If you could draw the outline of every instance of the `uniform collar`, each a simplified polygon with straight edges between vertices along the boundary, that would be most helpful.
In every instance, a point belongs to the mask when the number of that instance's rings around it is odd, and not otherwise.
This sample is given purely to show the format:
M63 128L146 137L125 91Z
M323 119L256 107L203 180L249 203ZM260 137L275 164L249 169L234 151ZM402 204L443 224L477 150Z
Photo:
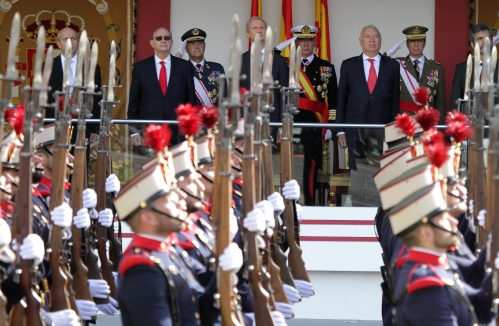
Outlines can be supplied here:
M165 238L157 236L141 233L135 235L132 242L134 246L150 250L157 251L167 251L171 244L171 237Z
M448 260L446 255L435 251L418 247L410 248L409 252L408 259L415 262L424 263L439 266L446 266Z
M197 64L200 64L201 66L201 68L203 68L205 64L205 59L202 60L202 61L198 63L191 60L189 61L196 67Z

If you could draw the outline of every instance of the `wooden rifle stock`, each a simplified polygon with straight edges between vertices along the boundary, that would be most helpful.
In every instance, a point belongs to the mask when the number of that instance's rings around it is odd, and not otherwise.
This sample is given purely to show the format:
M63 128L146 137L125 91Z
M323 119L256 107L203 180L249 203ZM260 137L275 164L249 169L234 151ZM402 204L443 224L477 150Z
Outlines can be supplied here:
M86 166L85 122L84 117L80 117L78 124L78 131L74 153L74 173L72 178L71 201L71 206L75 214L83 207L82 196L82 192L86 187L85 176L87 171ZM85 250L89 250L87 246L82 244L83 230L79 229L73 224L72 229L72 256L74 268L73 277L73 289L75 292L75 298L81 300L87 300L92 301L92 297L88 285L88 270L82 258L83 253L82 246Z
M303 280L309 282L310 280L302 258L302 251L299 245L299 232L297 235L296 220L296 211L294 201L284 199L285 209L283 213L284 217L285 233L289 248L288 263L293 279ZM292 117L290 112L285 112L283 120L283 131L281 141L281 159L280 163L281 169L282 186L293 178L292 174L293 162L292 139Z
M267 248L269 248L272 259L268 259L267 268L270 274L271 285L274 292L274 299L279 302L289 303L282 282L294 287L294 283L286 263L287 258L283 252L279 244L279 237L282 232L279 223L278 218L276 213L274 213L275 225L273 235L270 240L267 240ZM267 198L274 193L274 189L272 151L271 137L270 130L268 113L265 113L263 120L262 132L264 141L262 157L264 174L264 179L265 198Z
M23 243L23 239L32 233L32 165L31 161L32 155L32 140L33 128L31 119L32 115L32 107L33 103L26 100L24 126L24 141L19 158L19 174L18 195L16 199L15 214L14 219L17 242L19 245ZM25 297L26 306L24 313L26 325L43 326L40 316L40 311L41 299L38 294L33 285L33 277L37 270L33 265L33 261L21 259L18 253L17 258L17 266L15 273L15 277L19 283ZM25 89L25 98L28 98L29 89Z
M260 264L260 255L257 243L257 233L245 230L247 259L247 266L249 273L249 279L254 297L254 309L255 321L257 326L264 325L273 325L273 321L269 309L269 293L263 288L260 277L262 271ZM254 209L256 198L256 190L253 182L255 179L255 159L253 139L254 135L254 131L253 127L254 119L251 115L258 111L255 106L259 105L255 97L251 101L251 113L246 112L245 117L246 124L245 125L243 165L243 180L252 180L244 183L242 191L243 195L243 216L247 216L248 213Z
M488 163L487 168L488 172L487 199L487 216L490 217L491 227L491 240L489 254L493 258L489 260L489 266L492 270L492 295L493 297L492 312L497 314L499 309L497 304L499 297L499 272L494 263L496 253L499 252L499 205L497 201L497 197L499 194L499 109L493 109L490 114L491 118L490 121L489 136Z
M9 314L9 326L23 326L27 325L25 322L25 318L26 304L23 299L20 302L14 305L13 306Z

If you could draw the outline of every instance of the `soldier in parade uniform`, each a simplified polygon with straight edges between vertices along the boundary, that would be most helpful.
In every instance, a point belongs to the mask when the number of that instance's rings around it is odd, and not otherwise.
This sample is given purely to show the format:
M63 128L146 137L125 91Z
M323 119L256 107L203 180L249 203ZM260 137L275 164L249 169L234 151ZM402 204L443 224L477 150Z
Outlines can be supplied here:
M296 42L297 47L300 46L302 51L302 64L300 70L300 85L304 92L300 94L298 106L299 112L293 119L297 122L308 122L317 123L334 122L336 118L336 107L338 92L336 72L334 66L329 62L321 58L314 54L314 50L316 43L316 34L319 30L311 25L302 25L291 28L291 32L297 37ZM322 157L323 129L319 128L303 128L301 132L300 139L303 146L304 155L303 185L305 197L305 205L315 205L315 193L318 170L322 167Z
M427 87L429 94L429 101L428 106L435 107L440 113L440 123L443 124L445 119L446 109L445 82L443 66L432 59L426 58L423 53L426 43L426 33L428 28L416 25L404 29L402 33L406 35L407 41L406 43L409 53L406 57L395 58L400 65L400 106L401 110L415 113L420 108L415 101L412 95L418 87Z
M197 28L192 28L182 35L181 40L186 42L185 49L189 56L193 71L195 91L197 99L197 103L206 106L218 104L220 86L217 79L221 74L225 74L224 68L221 64L214 62L206 61L204 57L205 47L206 46L205 39L207 36L206 32Z
M204 266L189 257L187 253L171 239L170 235L185 228L186 213L179 210L169 196L171 190L165 181L161 166L156 164L140 173L126 185L114 202L120 218L128 223L132 229L136 233L129 247L125 253L119 268L120 278L118 289L118 300L120 304L123 325L190 325L213 324L219 313L213 307L213 295L216 291L216 284L212 273ZM231 244L218 259L219 266L226 271L238 271L242 264L242 253L236 244Z

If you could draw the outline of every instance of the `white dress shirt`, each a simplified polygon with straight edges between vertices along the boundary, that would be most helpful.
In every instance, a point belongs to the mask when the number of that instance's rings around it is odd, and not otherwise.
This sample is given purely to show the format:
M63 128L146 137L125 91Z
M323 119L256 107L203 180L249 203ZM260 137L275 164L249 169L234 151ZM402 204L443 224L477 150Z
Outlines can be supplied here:
M75 81L77 58L78 60L78 54L77 52L73 58L71 58L70 69L71 74L72 72L72 76L70 76L69 80L71 80ZM65 67L65 59L64 55L61 54L61 59L63 75L64 77Z
M162 60L158 57L156 55L154 56L156 65L156 69L158 81L159 81L160 71L162 66L160 62L164 60L167 74L167 85L169 84L171 67L171 53L166 59Z
M376 72L377 77L379 74L380 61L381 57L379 54L372 58L370 58L365 54L363 52L362 56L363 60L363 64L364 68L366 82L368 80L371 63L368 59L374 59L374 60L373 64Z
M414 58L410 56L409 57L413 65L415 60L419 60L418 66L419 68L420 74L420 78L422 77L421 74L423 71L424 64L425 60L425 56L423 54L423 56L417 59Z
M201 66L200 70L201 70L202 73L203 71L203 69L205 61L204 58L201 62L197 63L197 62L190 60L190 61L196 69L197 67L197 65L200 64Z

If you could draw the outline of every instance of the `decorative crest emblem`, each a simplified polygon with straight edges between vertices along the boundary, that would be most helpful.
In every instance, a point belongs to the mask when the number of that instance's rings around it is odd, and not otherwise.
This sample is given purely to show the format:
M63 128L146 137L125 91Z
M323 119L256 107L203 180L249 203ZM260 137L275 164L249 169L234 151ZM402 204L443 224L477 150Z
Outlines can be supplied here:
M199 29L195 28L194 28L192 32L193 35L198 35L199 33Z
M304 34L310 34L311 32L311 30L309 26L307 25L306 25L302 28L301 33Z

